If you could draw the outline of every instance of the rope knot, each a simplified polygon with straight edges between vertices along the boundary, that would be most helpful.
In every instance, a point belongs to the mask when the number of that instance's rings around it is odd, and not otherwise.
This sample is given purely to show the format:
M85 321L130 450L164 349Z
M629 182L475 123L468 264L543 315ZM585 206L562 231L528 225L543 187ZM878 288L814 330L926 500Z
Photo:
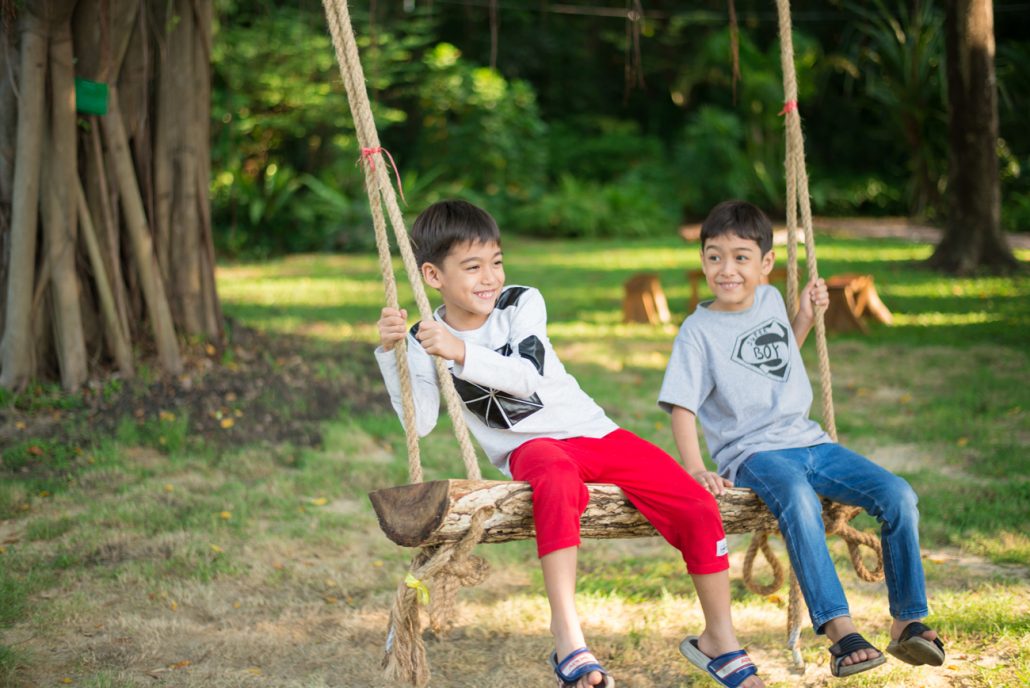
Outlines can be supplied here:
M369 166L370 170L374 172L376 169L375 155L380 154L385 155L394 171L397 183L398 191L402 201L407 205L400 176L399 171L394 159L388 150L381 146L373 147L362 147L360 156L356 164L364 160Z
M798 110L798 104L796 100L787 100L782 109L778 114L780 116L784 116L790 112Z

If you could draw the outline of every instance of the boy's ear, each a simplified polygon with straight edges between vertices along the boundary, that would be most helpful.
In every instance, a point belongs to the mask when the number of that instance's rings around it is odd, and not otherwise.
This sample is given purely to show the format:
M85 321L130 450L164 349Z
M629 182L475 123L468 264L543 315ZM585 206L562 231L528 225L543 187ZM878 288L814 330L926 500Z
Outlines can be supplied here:
M432 263L426 262L421 267L421 271L424 281L431 287L438 290L442 285L439 268Z
M775 251L771 249L762 256L762 275L769 275L775 264Z

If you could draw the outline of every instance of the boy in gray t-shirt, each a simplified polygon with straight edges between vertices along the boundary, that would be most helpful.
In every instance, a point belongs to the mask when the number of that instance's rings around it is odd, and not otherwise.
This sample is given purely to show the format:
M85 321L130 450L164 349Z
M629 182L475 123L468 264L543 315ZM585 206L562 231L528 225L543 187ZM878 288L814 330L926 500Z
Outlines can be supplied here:
M798 314L790 321L780 292L762 283L774 265L771 222L756 206L738 200L716 205L701 227L702 269L715 299L703 303L686 319L677 335L659 397L659 405L670 413L676 445L688 472L716 497L733 484L754 490L776 517L817 633L829 636L832 675L844 676L871 669L886 659L857 632L826 545L820 497L863 508L879 520L892 622L888 652L909 664L940 666L944 660L943 642L920 620L928 614L918 538L917 498L907 482L869 460L837 444L808 415L813 396L799 350L814 322L815 309L828 305L828 293L823 279L806 285L801 294ZM717 473L705 469L694 419L699 418Z

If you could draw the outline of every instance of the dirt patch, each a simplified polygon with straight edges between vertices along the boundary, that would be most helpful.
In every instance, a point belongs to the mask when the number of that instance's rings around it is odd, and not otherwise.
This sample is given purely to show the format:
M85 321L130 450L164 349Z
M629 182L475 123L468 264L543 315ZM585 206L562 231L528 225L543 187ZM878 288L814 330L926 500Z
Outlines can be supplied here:
M185 422L185 436L211 446L236 446L243 442L288 443L299 446L317 446L321 441L318 423L337 416L343 407L376 414L389 408L389 402L379 378L368 345L355 342L324 343L297 336L269 335L237 324L231 328L231 345L222 353L209 346L197 345L185 349L185 373L148 380L144 370L154 362L141 361L137 379L124 381L113 378L92 381L79 395L71 397L41 390L26 392L13 406L0 410L0 451L23 444L30 438L40 438L71 446L87 444L96 437L115 434L125 421L139 425ZM23 474L41 469L49 449L44 443L35 449L29 445L17 468Z

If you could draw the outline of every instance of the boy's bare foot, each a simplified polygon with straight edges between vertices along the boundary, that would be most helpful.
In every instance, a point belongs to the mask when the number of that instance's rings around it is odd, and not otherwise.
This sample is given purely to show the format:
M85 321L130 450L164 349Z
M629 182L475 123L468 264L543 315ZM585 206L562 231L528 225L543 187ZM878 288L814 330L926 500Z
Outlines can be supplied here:
M842 638L852 633L858 632L850 616L841 616L830 620L824 625L823 629L828 639L835 644ZM848 666L877 658L883 654L873 648L871 649L861 649L851 653L841 661L841 666Z
M726 653L742 649L741 645L734 636L720 637L707 629L698 637L697 644L698 649L709 658L713 659ZM765 684L756 674L748 677L740 684L740 688L764 688Z

